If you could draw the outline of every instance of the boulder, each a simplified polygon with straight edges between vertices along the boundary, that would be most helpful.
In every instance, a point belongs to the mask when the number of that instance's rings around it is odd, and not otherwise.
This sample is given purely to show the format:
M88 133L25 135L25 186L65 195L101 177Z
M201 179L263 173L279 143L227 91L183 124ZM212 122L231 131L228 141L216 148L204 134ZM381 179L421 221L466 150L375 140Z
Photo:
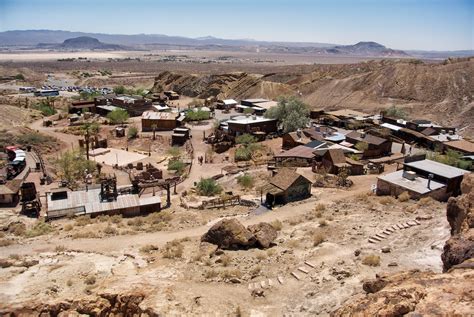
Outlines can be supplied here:
M474 257L474 229L471 229L466 232L453 236L446 242L441 256L443 263L443 270L446 272L453 266L460 264L469 259Z
M261 248L266 248L270 247L270 246L276 238L277 236L277 232L275 228L271 225L268 223L261 222L263 223L260 223L255 225L251 225L247 228L255 237L258 245L257 246Z
M370 280L363 283L363 290L367 293L376 293L385 287L387 284L388 283L386 279L382 278L375 278L377 279Z
M225 219L220 221L214 225L209 229L207 233L202 236L201 241L211 243L216 245L222 249L244 249L252 247L256 244L256 239L254 235L241 224L238 220L234 219Z

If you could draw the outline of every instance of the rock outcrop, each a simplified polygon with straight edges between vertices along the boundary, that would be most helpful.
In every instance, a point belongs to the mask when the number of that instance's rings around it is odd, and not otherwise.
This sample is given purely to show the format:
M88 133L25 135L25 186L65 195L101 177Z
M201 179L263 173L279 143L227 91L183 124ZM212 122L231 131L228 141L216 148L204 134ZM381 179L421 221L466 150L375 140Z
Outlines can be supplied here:
M224 219L212 226L207 233L202 236L201 241L211 243L222 249L246 249L254 247L264 248L268 248L277 236L276 230L269 223L261 223L247 227L246 229L237 219Z
M447 209L447 218L451 228L451 237L445 244L442 256L444 271L448 271L451 267L471 258L474 256L474 189L474 174L469 174L464 177L461 187L462 195L456 198L452 197L449 199Z
M474 276L474 231L473 227L474 175L466 175L461 187L462 195L456 198L450 198L447 208L447 219L451 226L451 237L445 244L442 256L444 273L422 272L417 270L400 273L388 276L377 276L376 279L364 282L363 289L367 294L350 301L331 315L336 316L361 315L374 316L400 316L410 313L414 315L471 315L474 308L474 283L472 283Z

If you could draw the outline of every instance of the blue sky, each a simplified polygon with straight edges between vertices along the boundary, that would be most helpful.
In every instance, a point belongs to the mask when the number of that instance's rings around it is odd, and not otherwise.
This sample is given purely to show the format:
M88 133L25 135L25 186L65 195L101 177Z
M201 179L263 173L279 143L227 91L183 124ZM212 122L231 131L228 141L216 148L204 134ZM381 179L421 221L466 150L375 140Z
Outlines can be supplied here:
M359 41L375 41L392 48L403 49L445 50L474 49L474 0L311 0L130 0L0 0L0 31L32 29L47 29L122 34L135 34L139 33L177 35L197 37L210 35L223 38L248 38L260 40L283 41L300 41L345 44L352 44Z

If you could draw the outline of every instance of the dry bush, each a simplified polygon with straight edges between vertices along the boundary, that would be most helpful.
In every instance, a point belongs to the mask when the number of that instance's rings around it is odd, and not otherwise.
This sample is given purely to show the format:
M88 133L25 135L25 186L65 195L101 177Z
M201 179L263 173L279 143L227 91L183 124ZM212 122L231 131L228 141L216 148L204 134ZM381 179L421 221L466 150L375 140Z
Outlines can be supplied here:
M256 276L261 272L262 268L260 265L258 265L254 266L249 272L251 276Z
M218 272L217 271L213 269L210 269L205 271L204 276L206 279L210 279L214 278L218 276Z
M32 227L24 233L25 236L30 238L31 237L35 237L48 234L49 233L53 231L53 227L48 223L45 222L41 220L38 220L34 225L33 227Z
M8 258L15 260L20 260L21 256L18 254L12 254L8 256L10 257Z
M326 210L326 205L325 205L321 203L317 205L316 205L314 209L314 211L319 212L317 211L321 212Z
M398 201L401 202L407 202L410 198L410 194L406 191L405 191L398 196Z
M356 200L360 201L361 202L368 202L370 197L374 195L373 194L372 192L364 192L366 193L361 193L356 195Z
M67 248L63 245L57 245L55 248L55 252L63 252L67 250Z
M260 261L261 261L267 258L267 254L264 252L263 251L259 251L256 255L256 258Z
M293 240L288 240L286 243L288 247L293 248L298 248L300 245L300 241L297 239L291 239Z
M64 230L67 232L71 231L73 229L73 225L71 224L67 224L66 226L65 224Z
M327 218L329 221L333 221L334 219L335 218L331 215Z
M72 280L68 280L66 283L67 286L70 287L74 284L73 283Z
M205 255L206 254L202 251L199 251L191 257L191 262L200 262L203 258Z
M140 252L145 254L149 254L155 251L159 250L159 248L157 246L150 244L142 246L139 250Z
M242 277L242 273L240 270L236 269L231 269L233 270L222 270L219 275L222 277L220 278L240 278Z
M109 222L110 220L110 219L109 215L100 215L96 217L96 220L99 222Z
M312 233L311 239L314 247L318 246L320 244L325 241L325 238L323 234L322 233L318 233L314 232L316 233Z
M379 203L383 205L391 205L395 204L396 201L393 197L389 196L385 196L379 199Z
M85 216L80 216L75 219L75 224L78 226L85 226L93 223L93 221L90 216L87 216L83 215Z
M96 282L96 277L94 276L88 276L84 281L85 284L88 285L94 285Z
M362 264L375 267L380 265L380 256L372 254L364 257L362 261Z
M24 236L26 231L26 226L24 223L20 222L18 223L13 223L8 226L8 231L14 235L17 236Z
M283 226L282 222L279 220L275 220L271 222L271 226L277 231L281 231Z
M435 202L435 200L433 198L428 196L429 197L424 197L420 198L417 204L417 205L421 207L425 207L433 205Z
M405 212L412 213L414 213L417 209L418 208L417 205L409 205L411 206L407 206L405 209Z
M103 231L105 234L110 235L117 235L118 233L117 229L111 226L107 226Z
M226 254L225 254L220 257L222 265L224 266L228 266L232 261L232 257L230 255Z
M322 227L324 227L328 225L327 221L325 219L321 219L319 222L319 226Z
M181 258L183 254L184 250L184 246L182 244L179 240L174 240L170 242L167 242L162 252L164 258L174 259L175 258Z
M144 221L141 217L137 217L137 218L130 219L127 221L127 225L135 227L141 227L143 226L145 222Z
M110 217L110 221L115 224L120 224L122 222L123 218L121 215L115 215Z
M159 224L164 222L168 222L172 220L173 219L173 215L168 211L160 211L162 212L158 212L152 213L144 218L147 223L155 224Z
M293 217L289 219L288 222L291 226L294 226L303 222L304 220L304 218L302 217Z
M269 257L273 256L277 253L276 249L272 248L267 250L267 254Z
M4 232L0 232L0 238L4 238L6 236Z
M99 236L97 233L90 231L81 231L83 232L78 232L74 233L71 237L74 239L76 239L99 238Z

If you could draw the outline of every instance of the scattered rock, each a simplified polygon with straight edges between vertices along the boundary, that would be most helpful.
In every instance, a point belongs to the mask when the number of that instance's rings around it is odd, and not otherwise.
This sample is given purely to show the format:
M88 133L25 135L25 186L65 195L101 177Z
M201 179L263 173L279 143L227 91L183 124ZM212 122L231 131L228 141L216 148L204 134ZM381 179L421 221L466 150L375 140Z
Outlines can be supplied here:
M361 252L362 251L358 249L354 251L354 255L357 256L359 256Z
M381 278L375 278L377 279L367 281L363 283L363 290L367 293L375 293L379 291L384 288L387 284L387 282L385 279Z
M457 234L449 239L445 244L443 252L441 256L443 263L443 271L445 272L449 270L452 266L460 264L469 259L474 257L474 229L469 229L468 231L462 234Z
M398 266L398 263L394 262L391 262L387 265L390 267L394 267Z
M382 253L390 253L391 252L391 248L389 247L384 247L381 249Z

